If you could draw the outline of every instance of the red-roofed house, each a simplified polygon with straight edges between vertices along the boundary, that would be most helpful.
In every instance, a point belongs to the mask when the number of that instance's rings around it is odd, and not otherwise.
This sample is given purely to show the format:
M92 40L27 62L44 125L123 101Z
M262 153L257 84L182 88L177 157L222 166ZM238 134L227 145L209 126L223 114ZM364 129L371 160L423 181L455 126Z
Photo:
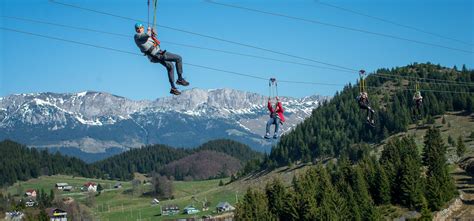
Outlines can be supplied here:
M92 192L96 192L97 190L97 184L92 182L88 182L84 184L84 187L88 190L86 191Z
M25 196L30 197L36 197L37 195L37 194L36 190L32 189L28 189L27 191L26 189Z

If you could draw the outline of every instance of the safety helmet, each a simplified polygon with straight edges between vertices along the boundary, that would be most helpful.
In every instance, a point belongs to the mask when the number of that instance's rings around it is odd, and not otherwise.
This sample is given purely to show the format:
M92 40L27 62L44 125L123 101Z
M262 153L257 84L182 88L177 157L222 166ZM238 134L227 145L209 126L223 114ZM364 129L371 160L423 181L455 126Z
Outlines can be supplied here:
M140 23L136 23L135 25L135 29L138 29L144 27L144 25Z

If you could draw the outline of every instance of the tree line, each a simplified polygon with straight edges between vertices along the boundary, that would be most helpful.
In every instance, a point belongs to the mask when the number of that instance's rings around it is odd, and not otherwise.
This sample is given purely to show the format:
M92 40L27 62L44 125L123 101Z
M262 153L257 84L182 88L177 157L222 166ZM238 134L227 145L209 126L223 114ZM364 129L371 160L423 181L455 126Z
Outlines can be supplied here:
M348 156L344 154L336 163L331 162L325 165L319 164L292 180L291 186L287 186L277 179L267 184L264 190L248 189L242 200L237 207L236 216L237 220L383 220L386 215L381 208L387 205L400 205L409 209L420 211L420 220L432 220L431 211L439 210L443 206L456 194L454 183L448 172L445 155L446 149L438 129L430 128L426 134L422 154L420 155L413 137L393 138L386 145L379 160L365 152L357 162L350 161Z
M25 181L32 178L36 178L43 175L66 174L87 177L100 177L102 173L95 167L87 164L81 160L73 157L64 156L58 153L52 154L45 149L41 150L34 148L29 148L25 146L9 140L0 142L0 185L10 185L19 180L21 181Z
M128 180L133 179L133 173L136 172L147 174L154 172L158 172L162 175L173 176L177 176L174 178L183 179L187 176L194 174L189 174L188 166L184 165L178 166L174 165L172 173L162 170L163 167L172 162L203 151L210 151L222 153L238 159L243 163L245 163L252 159L257 159L262 157L262 154L253 150L247 145L234 141L226 139L220 139L207 142L197 148L193 149L176 148L165 145L152 145L130 150L120 154L92 164L108 175L108 177L113 179Z
M422 115L426 117L425 122L430 123L434 121L432 117L450 111L465 111L467 115L474 110L474 97L468 93L452 93L448 91L469 92L473 93L474 89L466 84L474 82L474 71L468 69L464 66L460 71L455 68L444 68L439 65L428 64L415 64L393 69L380 69L373 75L369 75L366 80L371 105L376 111L376 119L374 129L365 124L365 111L360 110L355 99L359 92L358 85L347 85L342 92L338 92L329 102L325 102L311 113L313 114L288 134L281 137L280 142L271 151L268 161L264 161L267 168L289 165L298 161L311 162L321 158L341 156L343 154L355 154L353 146L361 142L372 143L378 143L392 134L407 131L408 125L413 123L412 109L414 105L412 99L414 91L400 89L414 89L417 82L413 78L427 78L448 81L458 81L464 84L457 84L437 82L418 82L423 96Z

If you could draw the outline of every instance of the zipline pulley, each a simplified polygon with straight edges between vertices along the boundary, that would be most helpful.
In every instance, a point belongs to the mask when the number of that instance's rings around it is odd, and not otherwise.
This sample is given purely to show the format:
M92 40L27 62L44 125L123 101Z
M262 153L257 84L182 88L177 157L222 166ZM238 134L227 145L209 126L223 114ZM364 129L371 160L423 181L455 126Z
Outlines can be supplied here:
M269 98L276 97L274 98L278 97L278 87L276 78L270 78L269 81Z

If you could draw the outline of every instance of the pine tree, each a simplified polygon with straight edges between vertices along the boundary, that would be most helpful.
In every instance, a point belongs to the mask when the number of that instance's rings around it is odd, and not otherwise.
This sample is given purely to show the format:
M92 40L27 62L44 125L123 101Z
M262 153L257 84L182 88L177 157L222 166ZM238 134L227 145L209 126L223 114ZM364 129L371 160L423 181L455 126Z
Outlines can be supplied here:
M352 187L354 191L354 193L355 199L361 210L361 216L364 217L371 217L373 212L374 208L373 202L368 191L368 186L360 168L356 166L353 171L352 177L353 181Z
M428 204L426 198L423 197L422 200L421 217L420 216L419 221L431 221L433 220L431 212L428 207Z
M458 156L458 157L462 157L464 154L466 150L466 146L465 145L462 137L461 134L458 138L456 150L456 152Z
M49 218L47 214L44 209L41 209L39 214L38 215L37 220L40 221L49 221Z
M377 168L375 180L376 186L376 193L374 199L376 204L380 205L389 204L391 199L390 188L390 183L384 168L377 164L376 170Z
M451 146L455 146L455 142L451 135L448 135L448 142Z
M404 206L412 210L417 208L417 206L421 204L422 193L421 186L420 167L418 164L418 162L411 158L407 158L402 168L401 191L402 189L401 201Z
M257 190L253 190L249 188L244 196L242 200L237 206L235 216L237 220L272 220L276 218L272 214L268 209L268 200L264 194Z
M282 220L285 220L285 214L287 197L287 193L285 188L280 180L276 179L274 179L272 183L268 183L265 189L266 196L268 200L268 203L269 211L277 217Z
M432 126L427 132L425 136L423 156L423 162L427 167L427 181L425 197L429 200L429 206L431 210L437 210L454 196L455 190L454 182L448 172L445 155L446 151L446 147L441 137L440 130Z

